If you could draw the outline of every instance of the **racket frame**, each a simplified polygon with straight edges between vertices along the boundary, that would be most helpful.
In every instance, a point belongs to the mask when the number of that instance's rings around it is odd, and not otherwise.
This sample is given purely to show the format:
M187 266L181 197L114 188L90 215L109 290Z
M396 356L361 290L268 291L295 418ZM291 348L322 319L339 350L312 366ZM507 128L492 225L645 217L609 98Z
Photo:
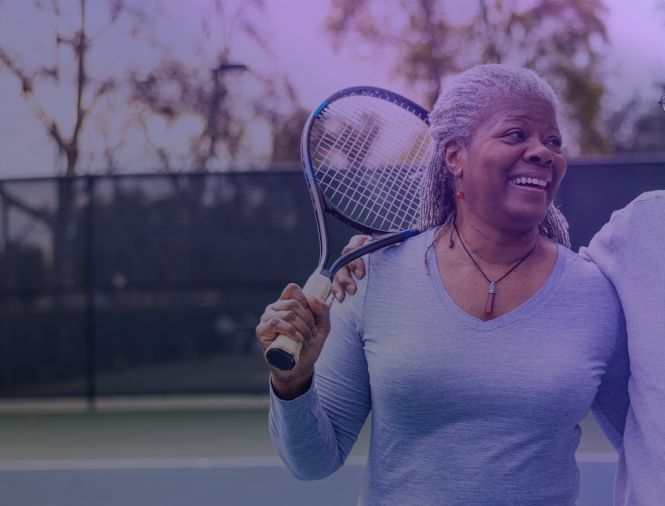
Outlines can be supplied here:
M310 136L314 123L327 108L337 100L350 96L370 96L389 101L415 115L429 125L428 112L416 103L397 94L381 88L366 86L356 86L343 89L324 100L310 115L305 124L301 139L301 162L315 217L319 242L319 262L316 269L304 285L303 290L306 296L314 296L324 301L328 298L335 273L348 263L366 254L387 246L401 242L420 233L417 229L387 232L375 237L377 230L352 220L337 210L328 200L318 184L311 158ZM329 267L330 250L328 239L328 228L325 216L327 212L358 231L371 235L373 239L362 246L342 255ZM284 371L292 370L297 363L302 344L283 335L279 335L263 354L269 366Z
M371 86L356 86L343 89L335 93L323 101L310 115L305 124L301 138L301 162L309 194L312 201L319 240L320 251L318 269L324 275L330 274L331 280L336 271L350 261L367 253L365 252L344 262L345 256L340 257L335 263L340 265L331 273L332 268L326 268L330 255L328 240L328 230L324 213L328 212L344 223L361 232L376 237L377 230L366 226L351 219L337 210L328 200L318 185L315 172L311 162L311 147L310 143L311 131L315 122L328 107L337 100L351 96L369 96L389 101L415 115L429 125L429 112L411 100L385 89ZM382 233L381 237L389 235L400 231ZM377 249L383 246L376 246Z

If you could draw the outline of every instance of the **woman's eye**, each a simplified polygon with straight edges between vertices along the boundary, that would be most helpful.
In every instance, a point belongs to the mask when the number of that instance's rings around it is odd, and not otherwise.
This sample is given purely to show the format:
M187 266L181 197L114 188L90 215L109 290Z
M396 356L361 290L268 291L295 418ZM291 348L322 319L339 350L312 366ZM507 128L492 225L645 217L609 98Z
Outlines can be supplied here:
M524 140L525 137L523 132L520 130L510 130L504 134L504 137L506 137L513 140Z
M562 145L562 140L557 137L553 137L549 139L548 139L547 143L554 146L559 147L563 146Z

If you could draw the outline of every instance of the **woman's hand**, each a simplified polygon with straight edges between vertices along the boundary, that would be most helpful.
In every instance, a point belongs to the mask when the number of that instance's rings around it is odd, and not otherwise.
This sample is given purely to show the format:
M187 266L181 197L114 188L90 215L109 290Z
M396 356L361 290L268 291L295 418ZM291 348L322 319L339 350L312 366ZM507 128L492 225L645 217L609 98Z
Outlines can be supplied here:
M330 331L330 309L327 304L313 297L307 298L297 284L288 284L278 300L268 305L265 310L256 329L256 335L264 353L280 333L303 344L297 365L290 371L273 370L271 379L273 387L278 396L284 399L292 399L302 394L309 388L313 372L314 364L319 356L325 340Z
M333 287L332 291L333 295L338 302L343 302L346 293L353 294L356 292L357 288L356 282L351 273L358 279L362 279L365 275L365 267L362 258L358 258L341 268L335 275L333 282ZM342 251L342 255L362 246L366 243L371 240L371 236L365 235L354 235Z

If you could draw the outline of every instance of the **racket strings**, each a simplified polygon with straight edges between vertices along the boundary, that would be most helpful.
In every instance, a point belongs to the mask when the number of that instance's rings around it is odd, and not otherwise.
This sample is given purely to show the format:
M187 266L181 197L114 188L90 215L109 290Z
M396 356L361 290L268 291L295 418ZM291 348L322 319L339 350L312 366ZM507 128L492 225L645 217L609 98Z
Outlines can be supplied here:
M411 216L415 220L418 211L416 185L410 190L403 185L399 187L394 181L395 176L385 173L377 179L362 181L358 188L358 182L347 176L341 178L324 178L324 186L327 182L330 188L334 189L332 194L324 188L324 191L332 202L341 212L366 225L381 230L401 230L411 225ZM373 191L369 191L366 185L374 185ZM385 212L386 207L392 211L392 216ZM354 206L350 214L349 207L352 202ZM388 224L381 223L388 219ZM393 180L393 184L385 184Z
M332 104L313 125L310 145L313 165L320 188L332 206L343 215L367 227L381 231L405 230L413 226L418 217L420 184L424 170L431 156L432 146L425 122L411 111L382 99L364 96L349 98Z
M341 132L330 132L323 130L315 155L315 167L319 167L317 174L324 193L332 203L336 203L340 211L345 215L356 216L355 210L361 202L363 198L371 199L371 194L351 176L355 174L346 170L336 170L332 168L333 161L341 154L345 159L343 163L352 168L359 160L363 160L367 158L372 140L376 137L368 125L373 119L371 115L366 115L361 123L358 119L355 124L345 123ZM349 205L355 203L354 209L350 214L348 209Z
M400 196L397 190L398 186L394 172L399 169L393 165L388 166L394 174L384 174L377 180L375 177L374 184L376 196L378 200L372 208L375 212L382 207L386 207L390 203L399 201ZM412 210L411 214L415 215L417 208L416 201L417 195L416 191L412 190L401 195L403 204L409 207L409 202ZM346 192L351 187L352 179L347 174L340 182L343 184L337 188L336 193L328 196L335 198L342 187ZM363 204L363 202L356 199L356 204L351 212L358 211L358 207L364 207L366 211L368 206ZM343 212L349 214L349 203L340 210ZM369 198L370 196L367 191L362 191L362 195ZM377 226L375 222L371 225ZM353 195L350 200L354 200ZM397 223L393 219L392 223Z
M419 205L419 188L420 178L417 185L412 184L405 186L400 178L394 176L394 169L389 173L382 176L384 185L382 189L383 201L383 205L393 213L394 217L398 217L400 209L403 208L407 210L407 216L412 216L417 217ZM422 135L419 142L413 143L406 157L408 164L398 169L406 172L405 177L412 179L419 169L414 167L414 163L419 164L423 161L419 157L421 156L423 147L428 143L424 142L430 138Z

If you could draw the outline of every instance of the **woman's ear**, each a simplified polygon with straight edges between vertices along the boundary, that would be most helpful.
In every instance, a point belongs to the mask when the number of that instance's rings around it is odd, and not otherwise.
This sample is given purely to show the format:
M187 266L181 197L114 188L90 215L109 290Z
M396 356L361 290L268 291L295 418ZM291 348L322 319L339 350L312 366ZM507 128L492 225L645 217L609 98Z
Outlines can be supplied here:
M462 170L465 153L463 146L457 141L449 141L444 148L444 159L447 169L457 178L462 177Z

